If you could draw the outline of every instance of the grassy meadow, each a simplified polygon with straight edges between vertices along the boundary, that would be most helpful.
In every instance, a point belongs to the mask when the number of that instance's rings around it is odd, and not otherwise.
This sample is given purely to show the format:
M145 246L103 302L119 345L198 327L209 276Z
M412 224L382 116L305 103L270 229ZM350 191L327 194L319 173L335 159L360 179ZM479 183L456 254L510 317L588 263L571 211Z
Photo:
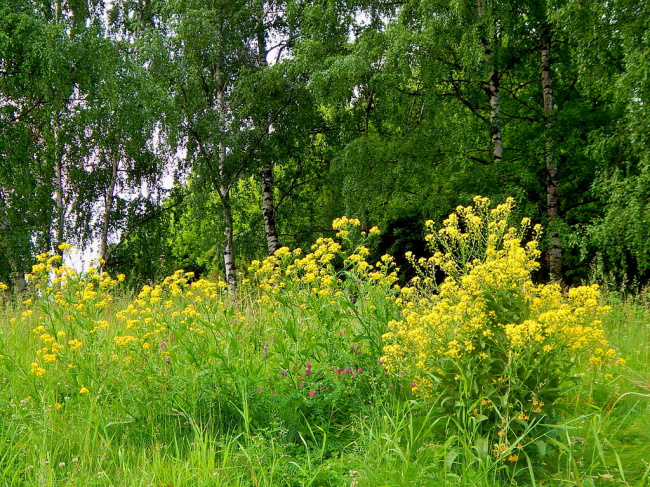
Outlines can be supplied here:
M370 249L378 229L360 233L357 221L344 218L334 221L337 237L319 239L307 254L284 248L262 262L253 262L233 301L225 283L201 279L183 271L133 292L123 287L122 276L112 276L93 268L81 275L63 265L58 254L40 255L29 278L30 290L23 296L2 295L0 309L0 486L474 486L547 485L559 486L650 485L650 296L642 292L632 297L587 286L568 291L552 285L538 287L529 280L539 254L527 222L513 229L505 224L511 209L507 204L489 210L487 201L477 200L474 208L461 209L428 237L433 250L431 259L413 260L421 274L411 285L400 288L391 256L370 262ZM442 284L434 282L435 268L449 276Z

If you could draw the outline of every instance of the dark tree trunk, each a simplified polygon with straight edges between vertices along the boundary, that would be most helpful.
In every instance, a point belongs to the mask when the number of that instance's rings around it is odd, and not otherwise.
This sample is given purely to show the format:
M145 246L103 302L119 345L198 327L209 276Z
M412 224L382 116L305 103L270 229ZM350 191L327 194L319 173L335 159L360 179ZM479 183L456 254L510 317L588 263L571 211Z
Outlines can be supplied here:
M0 187L0 250L2 257L6 259L9 265L10 271L10 275L15 293L23 293L27 288L27 283L25 279L24 274L21 270L20 260L17 257L17 253L11 237L12 229L7 213L8 209L2 194L3 190Z
M547 212L549 220L551 247L549 254L549 267L552 278L557 282L561 282L563 278L562 261L562 252L557 225L559 217L559 198L558 191L557 160L553 140L550 133L552 128L553 95L552 90L552 76L550 62L551 32L550 26L546 25L542 28L541 47L541 79L543 91L543 104L548 134L545 143L545 158L547 178Z

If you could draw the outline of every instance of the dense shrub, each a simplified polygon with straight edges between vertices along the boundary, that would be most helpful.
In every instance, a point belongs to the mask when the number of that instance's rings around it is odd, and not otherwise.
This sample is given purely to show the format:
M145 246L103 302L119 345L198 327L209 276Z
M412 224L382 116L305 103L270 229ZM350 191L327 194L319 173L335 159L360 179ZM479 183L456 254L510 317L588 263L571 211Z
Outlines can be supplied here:
M531 272L537 268L539 227L532 229L533 239L521 244L530 229L526 218L517 228L507 224L513 208L513 199L490 210L488 198L476 197L474 207L458 207L436 232L432 222L427 222L427 240L433 255L416 263L420 273L402 293L403 318L389 323L390 331L384 335L384 360L390 373L404 373L413 378L413 390L417 395L437 401L455 429L474 441L480 456L518 462L526 455L539 458L547 451L547 440L562 413L562 407L577 366L583 360L595 367L623 362L605 340L600 319L610 308L599 305L598 286L581 286L564 292L558 283L536 285L531 279ZM447 277L440 284L433 278L439 268Z

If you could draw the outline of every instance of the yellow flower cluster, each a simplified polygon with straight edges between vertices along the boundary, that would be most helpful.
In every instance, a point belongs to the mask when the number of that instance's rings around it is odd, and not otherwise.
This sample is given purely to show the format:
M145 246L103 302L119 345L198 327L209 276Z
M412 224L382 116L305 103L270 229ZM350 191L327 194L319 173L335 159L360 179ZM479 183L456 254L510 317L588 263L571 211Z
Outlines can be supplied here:
M606 306L598 306L599 291L597 285L574 288L569 291L568 296L563 294L559 284L531 286L528 296L529 314L535 319L527 319L517 323L508 323L504 325L505 333L513 350L520 350L528 347L541 348L541 353L550 353L556 350L564 350L568 353L586 351L596 351L607 345L604 335L600 318L611 309ZM617 355L615 351L610 349L609 355L613 360Z
M43 296L51 296L57 304L65 308L74 309L81 311L89 307L100 309L105 307L112 302L113 298L109 291L125 279L125 275L118 275L116 280L96 267L91 267L81 276L72 268L62 263L62 257L50 251L36 256L38 263L32 266L32 273L25 275L26 279L31 285L36 290ZM58 246L64 251L73 247L65 243Z
M598 286L581 286L564 293L558 284L534 285L530 273L537 268L539 227L532 228L533 239L522 245L522 241L529 230L530 221L525 218L517 228L507 224L513 208L511 199L491 210L488 199L476 197L474 207L458 207L437 232L432 222L427 222L427 240L433 253L431 258L418 260L408 256L420 273L401 293L402 317L389 323L389 332L383 335L383 360L389 372L404 374L414 379L413 392L419 396L440 398L450 414L457 414L457 407L464 407L475 416L481 413L483 434L493 434L492 454L499 460L518 461L516 450L525 448L521 438L536 428L545 428L543 417L554 417L553 409L562 398L563 384L573 373L571 369L582 360L593 366L625 364L615 350L609 347L601 325L602 316L610 309L599 304L600 296ZM447 276L441 283L433 279L440 270Z
M332 228L335 230L339 230L344 229L348 226L359 227L361 224L358 219L351 219L345 216L335 219L332 224Z
M46 372L46 371L47 370L40 366L38 362L32 362L30 372L36 376L39 377L43 376Z
M134 336L130 335L127 335L123 336L118 336L114 337L114 340L115 344L121 347L127 346L129 343L138 341L138 338Z
M492 267L493 274L492 285L503 286L502 280L507 277L503 272L503 265L509 265L515 260L519 271L519 278L526 278L529 272L540 267L536 261L540 254L538 247L538 239L542 228L537 224L533 229L533 239L523 247L519 245L530 226L530 219L524 218L518 228L508 225L508 219L514 207L514 202L512 198L492 209L488 198L477 196L474 200L474 206L459 206L443 223L443 227L436 231L432 220L425 222L428 233L425 238L428 244L434 251L432 257L422 258L415 262L411 253L407 252L406 256L420 271L420 278L426 286L435 285L432 278L437 268L456 280L470 273L471 269L478 264L484 265L489 262ZM509 279L518 276L508 275Z
M321 298L332 302L342 295L341 284L344 279L357 279L375 285L390 287L397 279L392 257L387 255L374 265L368 262L370 251L364 244L364 240L358 242L352 252L345 251L342 245L331 238L319 238L311 248L311 252L303 255L300 249L292 251L286 247L280 248L271 256L262 261L254 260L248 270L254 275L263 294L257 303L271 303L279 295L286 297L292 302L305 304L308 300ZM360 226L359 220L342 217L335 220L332 225L333 229L338 231L337 236L349 243L351 234ZM380 233L374 226L369 233L373 234Z
M119 360L120 356L127 365L139 354L157 356L159 361L165 360L171 352L167 346L160 346L160 343L168 343L172 337L180 339L186 331L198 337L205 333L210 324L210 316L225 298L227 291L227 285L224 281L214 282L203 279L192 281L195 273L178 270L172 275L165 278L161 284L152 287L148 285L143 286L136 299L125 308L115 314L120 325L116 325L117 335L112 339L117 348L127 348L126 353L112 354L113 360Z
M44 346L36 351L37 356L41 358L45 364L54 364L60 361L65 362L70 362L72 357L66 355L66 351L73 352L83 347L83 343L77 338L66 340L67 334L65 331L61 330L54 334L49 333L44 325L41 324L32 330L33 334L38 337ZM31 369L31 373L41 377L48 371L40 366L39 362L33 362ZM67 369L74 368L72 364L68 363Z
M68 364L62 370L74 368L75 359L72 353L82 348L86 339L82 336L75 336L79 333L95 333L100 329L108 327L108 321L100 319L107 306L113 302L112 291L118 283L124 280L124 275L119 275L116 280L96 267L91 267L83 274L64 264L62 256L50 251L36 256L37 263L32 266L32 273L25 275L34 297L23 300L24 310L21 317L28 323L37 323L33 331L43 345L36 352L39 358L32 364L31 371L36 376L44 376L50 367L59 368L59 364ZM65 243L58 246L64 252L74 248ZM95 323L93 328L86 328L88 323Z
M42 377L50 370L62 373L75 367L82 356L96 361L83 350L92 348L92 343L114 344L105 349L95 350L97 354L126 365L131 364L135 358L151 355L161 361L169 359L170 347L159 345L191 333L201 336L210 325L210 317L224 300L228 286L222 282L212 282L204 279L194 280L194 273L180 270L165 279L160 285L143 287L134 300L124 308L114 313L105 308L114 301L112 292L117 284L125 279L121 274L115 279L93 266L86 273L78 274L60 263L60 257L47 252L39 256L33 274L29 276L30 282L39 292L34 298L24 299L23 319L38 323L33 329L34 336L41 344L30 370L36 377ZM89 347L85 347L85 341L91 342Z
M410 286L402 290L403 319L389 322L390 331L384 335L384 361L390 372L407 371L414 377L430 377L437 383L444 383L452 367L454 377L461 377L483 361L487 370L498 356L502 359L495 368L495 377L500 375L497 369L513 362L532 369L546 363L555 370L585 355L593 365L621 363L615 351L607 347L600 321L609 308L599 305L599 291L597 285L578 287L565 294L557 284L533 285L530 272L537 268L539 227L533 230L534 239L523 245L521 241L531 223L526 218L517 229L507 224L514 204L511 199L490 211L488 198L476 197L474 207L460 207L445 222L439 231L434 231L432 222L428 222L429 235L427 239L434 251L433 257L418 262L419 275ZM432 279L438 268L448 276L439 284ZM423 380L418 387L419 394L433 394L421 384L432 384L431 380ZM456 364L444 368L440 364Z

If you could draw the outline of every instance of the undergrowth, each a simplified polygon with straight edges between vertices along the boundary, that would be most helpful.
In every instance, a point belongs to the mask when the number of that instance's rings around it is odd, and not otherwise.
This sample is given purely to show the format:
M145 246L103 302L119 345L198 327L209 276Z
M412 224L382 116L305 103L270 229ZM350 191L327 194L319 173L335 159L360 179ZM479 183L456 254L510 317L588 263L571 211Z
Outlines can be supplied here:
M374 262L367 261L378 229L362 232L356 219L335 220L336 239L319 239L308 253L284 248L265 261L252 263L235 303L224 283L208 281L182 271L132 294L120 281L95 267L80 275L64 265L55 253L42 254L28 278L31 290L20 296L2 295L0 309L0 486L362 486L649 485L650 458L650 307L647 293L627 298L591 287L567 294L557 288L534 287L523 272L508 280L507 273L533 269L536 247L518 247L529 230L504 226L501 240L474 246L463 261L454 283L436 283L433 266L404 291L396 285L398 273L389 254ZM464 217L483 216L476 229L487 228L490 202L480 199L476 210L458 209ZM487 341L463 328L470 321L501 337ZM432 266L450 265L443 255L456 249L433 247ZM402 340L420 326L419 345ZM497 259L518 257L522 266L500 265ZM470 234L470 226L456 219L457 234ZM431 324L446 324L445 341L434 341L440 330ZM487 284L503 302L478 291ZM501 207L494 221L507 221L508 210ZM553 299L547 307L534 305L535 298ZM437 321L424 320L433 310L439 313ZM587 336L580 347L571 347L580 336ZM551 318L560 312L567 313L564 321Z

